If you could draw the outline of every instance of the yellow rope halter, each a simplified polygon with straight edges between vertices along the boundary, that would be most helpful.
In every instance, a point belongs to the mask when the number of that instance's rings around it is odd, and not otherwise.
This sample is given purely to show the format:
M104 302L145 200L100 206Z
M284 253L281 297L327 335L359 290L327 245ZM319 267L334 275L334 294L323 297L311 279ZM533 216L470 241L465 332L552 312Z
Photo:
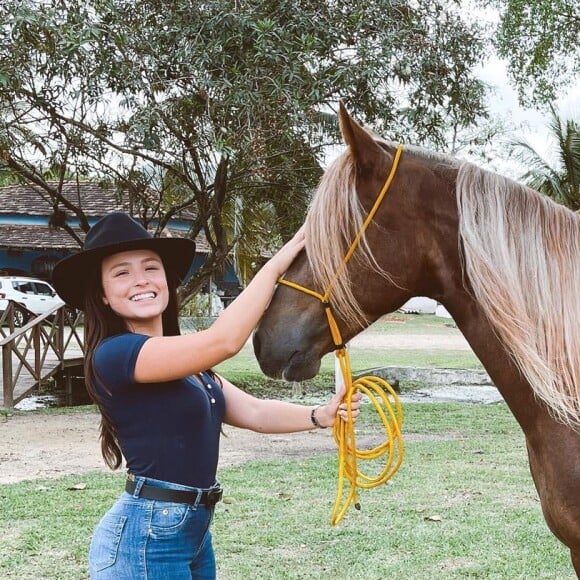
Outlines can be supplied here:
M346 390L344 401L347 405L348 421L337 420L334 424L333 434L338 447L338 460L339 466L337 495L330 523L335 526L344 516L351 503L360 510L357 488L366 489L374 488L388 481L400 467L404 457L403 441L401 431L403 420L402 406L396 393L388 382L376 376L365 376L353 381L351 372L350 359L329 303L330 294L335 281L353 254L386 194L396 173L403 147L399 144L394 158L391 170L373 206L324 294L312 290L281 278L280 283L308 294L320 300L324 306L333 340L336 347L335 354L339 361ZM385 430L386 438L385 442L370 450L357 450L354 425L352 418L352 397L357 390L363 392L371 401L381 420ZM357 459L374 460L385 455L385 464L381 472L374 477L363 474L358 468ZM350 486L348 494L343 500L345 479ZM394 402L394 408L389 398L389 394Z

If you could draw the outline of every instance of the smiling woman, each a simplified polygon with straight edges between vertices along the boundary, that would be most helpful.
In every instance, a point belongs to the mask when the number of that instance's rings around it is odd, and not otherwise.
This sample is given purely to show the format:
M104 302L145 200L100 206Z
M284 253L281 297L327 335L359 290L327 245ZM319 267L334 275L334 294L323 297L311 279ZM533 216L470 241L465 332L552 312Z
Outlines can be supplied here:
M169 299L169 291L162 260L154 251L145 249L118 253L104 258L101 265L101 269L103 292L103 302L128 322L127 326L132 332L159 336L163 335L161 323L161 315L168 305Z
M305 245L302 230L276 254L209 329L180 337L176 288L190 268L196 249L191 240L172 238L153 238L143 227L124 214L116 213L104 217L88 232L83 252L59 262L52 273L55 287L66 303L85 311L86 358L85 369L86 387L101 411L101 450L106 463L115 470L125 458L129 474L124 493L98 524L91 543L89 565L92 578L121 580L138 577L215 578L215 562L209 526L223 491L216 478L220 438L223 423L260 432L287 433L333 426L336 417L357 419L361 397L356 398L349 414L339 392L325 405L315 407L253 398L213 372L212 367L234 355L243 347L270 300L277 280Z

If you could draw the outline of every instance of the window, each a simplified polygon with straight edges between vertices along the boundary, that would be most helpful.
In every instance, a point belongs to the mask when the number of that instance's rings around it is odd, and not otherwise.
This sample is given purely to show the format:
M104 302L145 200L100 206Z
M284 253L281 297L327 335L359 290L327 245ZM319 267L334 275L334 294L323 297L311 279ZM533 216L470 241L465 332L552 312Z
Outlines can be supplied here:
M35 283L36 289L36 293L40 295L52 296L53 292L51 288L47 285L42 283L37 282Z
M13 282L13 287L18 291L27 294L35 294L34 288L31 282Z

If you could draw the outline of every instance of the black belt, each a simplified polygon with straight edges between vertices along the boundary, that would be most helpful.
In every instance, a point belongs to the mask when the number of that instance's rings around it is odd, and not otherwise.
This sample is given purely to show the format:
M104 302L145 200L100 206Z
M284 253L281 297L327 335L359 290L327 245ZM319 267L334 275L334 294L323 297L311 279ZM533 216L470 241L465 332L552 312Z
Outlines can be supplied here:
M177 503L195 504L200 496L199 492L195 491L180 490L161 488L143 484L140 489L139 497L156 500ZM223 491L222 487L216 486L217 487L201 492L199 503L207 507L212 507L222 499ZM133 494L138 484L134 481L127 479L125 489L126 493Z

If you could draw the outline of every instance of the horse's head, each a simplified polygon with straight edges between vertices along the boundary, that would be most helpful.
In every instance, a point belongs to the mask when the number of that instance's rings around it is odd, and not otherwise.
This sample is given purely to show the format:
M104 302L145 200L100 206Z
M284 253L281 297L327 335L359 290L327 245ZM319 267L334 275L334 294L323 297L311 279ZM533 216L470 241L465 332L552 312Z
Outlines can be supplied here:
M374 137L354 121L341 104L339 115L341 131L348 148L325 172L306 219L307 250L301 253L284 276L288 280L322 294L330 287L329 299L343 339L347 341L382 315L398 308L412 295L434 295L439 290L431 274L433 268L429 258L440 254L440 244L449 242L448 235L442 241L434 240L432 220L449 221L444 209L435 207L433 196L419 199L420 189L449 192L450 186L425 165L404 154L390 186L352 257L343 265L344 258L362 226L392 170L396 147ZM274 377L283 377L288 380L302 380L314 376L319 370L321 357L335 348L321 299L280 284L254 335L254 349L263 372Z

